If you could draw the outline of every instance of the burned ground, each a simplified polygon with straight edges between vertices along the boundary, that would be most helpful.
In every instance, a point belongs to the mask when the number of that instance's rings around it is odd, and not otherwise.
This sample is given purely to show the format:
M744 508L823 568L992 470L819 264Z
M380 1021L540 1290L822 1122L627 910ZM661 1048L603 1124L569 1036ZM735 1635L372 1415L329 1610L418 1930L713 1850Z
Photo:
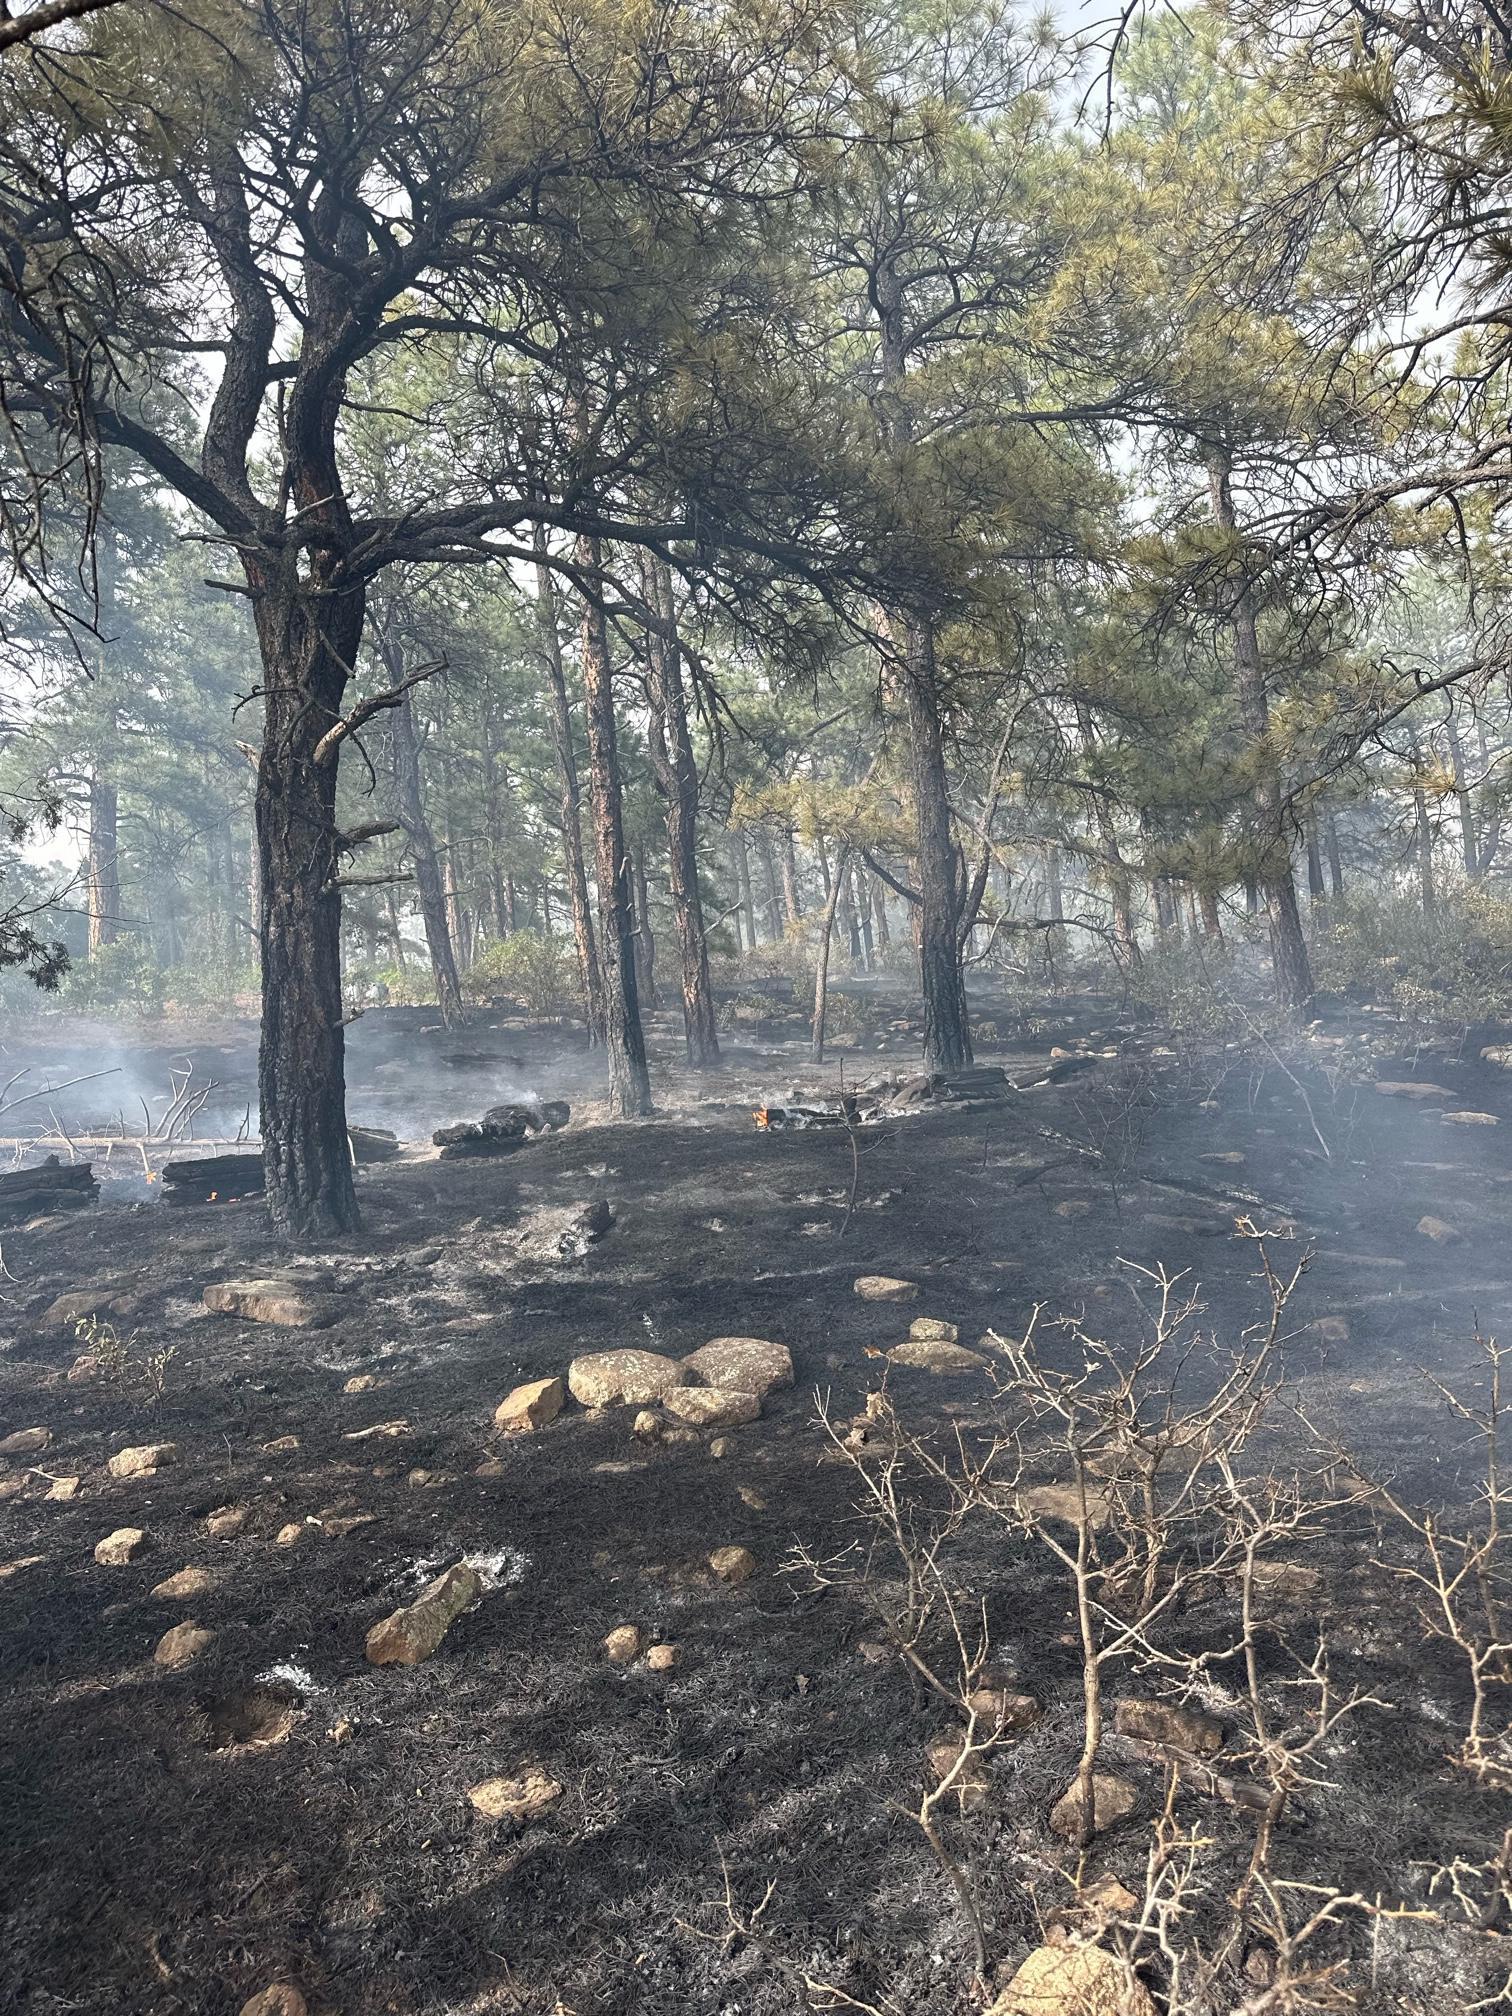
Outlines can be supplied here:
M362 1172L365 1234L341 1249L290 1257L273 1246L256 1203L175 1212L123 1178L96 1209L4 1235L0 1433L46 1425L49 1447L10 1459L0 1514L5 1716L3 2009L220 2013L283 1978L324 2012L770 2012L850 2006L937 2016L966 2007L970 1941L953 1890L909 1817L941 1719L895 1661L865 1656L876 1626L854 1591L815 1588L793 1549L828 1560L865 1541L854 1477L815 1417L851 1418L886 1375L899 1411L933 1431L973 1430L990 1410L985 1381L900 1370L876 1355L927 1313L979 1334L1020 1331L1037 1304L1115 1339L1139 1326L1125 1261L1192 1271L1220 1338L1259 1316L1253 1242L1232 1235L1239 1214L1277 1231L1277 1251L1317 1253L1288 1317L1287 1370L1312 1411L1417 1500L1468 1503L1476 1457L1418 1368L1454 1384L1480 1377L1474 1332L1507 1329L1510 1076L1479 1062L1476 1042L1431 1055L1376 1041L1367 1069L1448 1093L1427 1103L1369 1088L1361 1038L1276 1054L1199 1053L1083 1015L1004 1027L991 1059L1032 1080L1056 1048L1102 1055L1030 1090L922 1111L858 1133L758 1133L749 1109L808 1075L770 1031L698 1086L666 1064L658 1120L607 1127L584 1098L596 1068L562 1032L488 1030L422 1121L470 1116L511 1076L578 1105L572 1126L496 1163L412 1158ZM1495 1853L1509 1813L1450 1761L1462 1683L1378 1568L1372 1517L1340 1521L1316 1556L1326 1582L1286 1623L1295 1642L1327 1626L1341 1683L1367 1685L1384 1704L1355 1718L1283 1831L1284 1874L1422 1906L1431 1869ZM1039 1558L1001 1542L957 1564L987 1605L995 1650L1046 1713L990 1759L991 1800L949 1836L980 1897L992 1960L1011 1968L1071 1895L1076 1858L1044 1825L1076 1759L1079 1676L1064 1597ZM540 1433L499 1441L492 1410L516 1382L563 1372L577 1353L629 1344L679 1356L722 1334L786 1343L798 1376L724 1451L635 1441L628 1410L569 1410ZM1365 2009L1437 2011L1494 1991L1495 1940L1405 1918L1381 1926ZM367 1627L459 1557L479 1566L487 1592L422 1666L376 1670L362 1658ZM413 1130L419 1033L372 1019L354 1043L353 1118ZM125 1299L111 1323L136 1362L173 1347L153 1381L134 1370L69 1379L80 1337L41 1318L59 1293L95 1285ZM293 1331L205 1311L207 1283L274 1270L306 1281L329 1321ZM466 1788L535 1765L566 1788L547 1816L520 1827L479 1817ZM1139 1888L1161 1774L1145 1770L1136 1820L1097 1839L1090 1860ZM680 1648L672 1671L611 1665L600 1640L624 1621ZM561 1215L604 1197L614 1228L579 1258L550 1257ZM233 1108L250 1069L247 1032L224 1029L205 1050ZM182 1672L154 1665L153 1646L188 1615L216 1637ZM178 1460L147 1478L112 1480L105 1464L122 1445L168 1441ZM756 1578L729 1590L706 1571L710 1550L736 1542L757 1556ZM151 1546L125 1567L97 1565L95 1542L123 1525L146 1528ZM879 1271L920 1285L907 1308L862 1302L852 1282ZM907 1062L904 1031L845 1061L846 1082ZM215 1586L185 1602L150 1593L186 1565L209 1570ZM1228 1809L1183 1791L1178 1812L1223 1836ZM229 1505L246 1518L217 1539L206 1516ZM1441 1245L1415 1229L1428 1213L1459 1235ZM1501 1127L1445 1121L1456 1108L1499 1116Z

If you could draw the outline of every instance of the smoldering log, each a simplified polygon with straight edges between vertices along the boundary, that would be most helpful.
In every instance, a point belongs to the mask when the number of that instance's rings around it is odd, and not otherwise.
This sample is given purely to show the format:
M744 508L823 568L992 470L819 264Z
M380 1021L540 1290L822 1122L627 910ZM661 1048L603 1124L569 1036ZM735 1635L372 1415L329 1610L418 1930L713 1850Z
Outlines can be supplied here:
M395 1158L402 1150L398 1135L389 1130L349 1125L348 1134L354 1161L359 1165L387 1161Z
M171 1162L163 1166L162 1177L166 1199L170 1206L203 1205L229 1202L262 1194L264 1189L264 1168L261 1154L242 1153Z
M441 1150L442 1159L507 1155L513 1153L543 1133L565 1126L570 1118L570 1107L566 1101L547 1101L536 1105L513 1102L493 1107L486 1112L481 1121L457 1123L437 1130L431 1139Z
M57 1156L49 1156L43 1164L0 1175L0 1225L15 1225L41 1213L79 1209L94 1203L99 1196L99 1182L94 1178L91 1163L62 1164Z

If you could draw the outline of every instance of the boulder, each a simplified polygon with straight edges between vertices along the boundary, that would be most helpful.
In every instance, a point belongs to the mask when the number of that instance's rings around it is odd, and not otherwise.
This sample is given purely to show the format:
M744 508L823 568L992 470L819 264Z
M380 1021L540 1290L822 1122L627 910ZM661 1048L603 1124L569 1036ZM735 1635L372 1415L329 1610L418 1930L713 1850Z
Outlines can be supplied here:
M284 1327L306 1327L321 1321L322 1309L303 1284L269 1277L215 1283L204 1288L202 1300L208 1309L253 1321Z
M115 1530L97 1543L94 1550L94 1559L100 1565L119 1566L128 1564L149 1547L149 1536L143 1528L124 1527Z
M308 2004L302 1993L290 1983L278 1983L261 1990L242 2005L239 2016L308 2016Z
M154 1652L154 1663L168 1670L179 1670L193 1663L213 1641L215 1633L193 1620L186 1620L164 1633Z
M755 1421L761 1415L761 1400L752 1393L711 1387L688 1387L672 1391L664 1396L662 1404L667 1412L684 1425L702 1429L725 1429Z
M1093 1778L1094 1832L1101 1833L1115 1825L1133 1810L1137 1796L1135 1786L1116 1774L1096 1771ZM1081 1825L1081 1798L1074 1780L1051 1810L1050 1829L1059 1837L1069 1841L1077 1839Z
M533 1431L554 1420L564 1406L566 1391L564 1380L558 1376L525 1383L514 1388L498 1406L494 1416L494 1427L502 1433L517 1433Z
M458 1562L432 1581L411 1605L402 1607L372 1627L366 1636L365 1651L369 1663L415 1665L432 1655L457 1617L479 1597L483 1589L477 1572L465 1562Z
M177 1446L171 1442L126 1447L111 1457L107 1467L112 1478L123 1479L154 1475L158 1469L172 1465L177 1459Z
M741 1337L719 1337L705 1344L682 1360L691 1376L706 1386L755 1395L760 1400L776 1388L790 1386L794 1381L794 1369L788 1347L764 1339Z
M560 1783L539 1770L531 1770L516 1778L491 1778L469 1788L467 1796L474 1809L489 1820L511 1819L523 1823L538 1818L561 1798L564 1789Z
M1161 1702L1126 1698L1116 1703L1112 1726L1117 1734L1171 1747L1197 1755L1211 1755L1222 1747L1225 1733L1222 1724L1212 1717L1195 1710Z
M978 1353L964 1346L946 1341L911 1337L887 1351L888 1360L895 1365L943 1376L957 1375L988 1369L990 1361Z
M1416 1228L1417 1232L1437 1244L1455 1244L1460 1242L1462 1236L1456 1228L1447 1222L1430 1214L1425 1214L1419 1221Z
M571 1395L582 1405L599 1408L618 1405L647 1406L687 1383L687 1373L683 1365L663 1355L629 1347L582 1355L572 1362L566 1378Z
M1067 1944L1042 1946L1030 1954L987 2012L987 2016L1157 2016L1155 2003L1124 1960L1097 1946Z
M66 1291L55 1298L40 1318L40 1326L49 1329L67 1329L98 1311L121 1313L116 1304L130 1304L134 1299L122 1292L119 1284L98 1284Z
M25 1456L39 1454L47 1448L52 1438L50 1429L44 1426L37 1426L12 1432L0 1440L0 1456Z
M602 1640L603 1649L611 1663L621 1666L627 1666L633 1663L643 1650L644 1634L636 1624L625 1624L614 1628Z
M909 1339L931 1342L956 1343L959 1337L958 1326L938 1318L922 1317L912 1320L909 1329Z
M210 1593L216 1586L217 1578L203 1567L188 1566L154 1586L150 1593L154 1599L169 1601L187 1600Z
M873 1302L902 1303L916 1300L920 1292L917 1284L899 1278L882 1275L866 1275L855 1279L854 1293L862 1299Z
M748 1581L756 1573L757 1563L752 1553L743 1546L733 1545L716 1549L708 1558L708 1566L719 1580L730 1586L738 1586Z

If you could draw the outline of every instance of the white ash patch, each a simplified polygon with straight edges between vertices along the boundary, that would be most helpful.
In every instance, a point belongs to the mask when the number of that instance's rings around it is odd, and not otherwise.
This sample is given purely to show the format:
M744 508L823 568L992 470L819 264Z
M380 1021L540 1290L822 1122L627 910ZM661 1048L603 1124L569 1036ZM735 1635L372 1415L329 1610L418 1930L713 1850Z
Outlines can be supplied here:
M275 1663L255 1676L258 1685L284 1684L306 1697L317 1695L323 1691L308 1669L291 1660Z
M458 1556L453 1550L416 1559L403 1571L402 1582L417 1592L460 1559L476 1573L486 1594L522 1583L534 1565L532 1557L522 1550L504 1547L496 1550L474 1552Z

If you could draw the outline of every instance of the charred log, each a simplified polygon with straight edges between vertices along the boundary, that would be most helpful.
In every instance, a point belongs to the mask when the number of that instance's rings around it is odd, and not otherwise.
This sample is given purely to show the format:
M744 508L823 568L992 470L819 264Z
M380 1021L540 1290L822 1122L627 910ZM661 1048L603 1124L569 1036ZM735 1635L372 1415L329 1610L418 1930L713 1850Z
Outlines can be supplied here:
M50 1156L40 1165L0 1176L0 1225L14 1225L42 1213L82 1208L96 1202L100 1187L89 1163L61 1164L56 1156Z

